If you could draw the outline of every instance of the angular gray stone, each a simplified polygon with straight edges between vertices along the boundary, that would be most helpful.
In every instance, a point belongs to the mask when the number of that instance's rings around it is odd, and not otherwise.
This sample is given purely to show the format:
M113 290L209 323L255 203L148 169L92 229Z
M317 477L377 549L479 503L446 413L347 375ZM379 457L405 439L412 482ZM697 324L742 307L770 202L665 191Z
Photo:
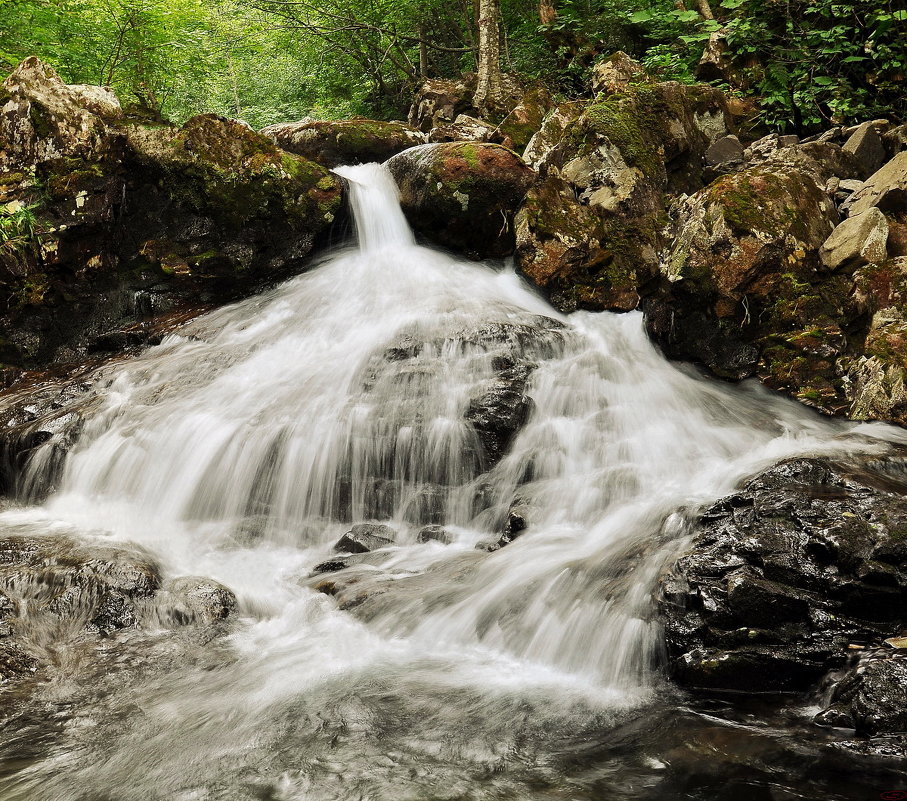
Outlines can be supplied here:
M907 210L907 151L902 151L866 180L862 188L851 196L841 209L848 212L850 216L855 216L873 207L878 207L884 210Z
M744 161L744 148L739 139L734 135L729 135L716 140L707 150L705 154L705 160L707 165L712 166L727 165Z
M871 175L884 165L886 155L885 148L874 122L866 122L859 126L843 145L843 149L853 154L859 163L865 178Z
M835 270L844 266L855 267L870 263L878 263L886 259L886 249L889 227L885 215L877 208L873 207L860 214L850 217L837 226L821 247L819 253L823 265L829 269Z

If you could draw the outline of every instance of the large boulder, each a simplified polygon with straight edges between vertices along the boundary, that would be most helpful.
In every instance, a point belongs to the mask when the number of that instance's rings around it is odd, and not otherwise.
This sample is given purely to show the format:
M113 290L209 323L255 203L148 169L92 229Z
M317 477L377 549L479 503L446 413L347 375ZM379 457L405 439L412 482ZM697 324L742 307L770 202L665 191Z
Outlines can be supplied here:
M399 122L387 122L356 118L351 120L328 121L305 121L275 124L262 129L261 133L269 137L283 150L302 156L326 167L331 168L342 165L375 162L382 163L392 156L412 146L426 142L426 135Z
M99 156L115 147L107 123L116 123L123 115L116 96L102 87L66 86L54 70L33 56L22 62L0 86L0 173L27 169L38 163L64 158L96 160Z
M845 327L860 314L851 300L852 281L848 277L817 273L819 247L827 241L839 219L832 201L820 187L821 177L817 171L775 164L762 165L724 176L696 194L680 200L673 209L677 234L660 267L667 286L650 304L649 329L670 355L702 362L719 375L737 379L756 374L772 386L829 409L840 409L845 401L835 362L846 347Z
M522 274L547 294L553 305L568 312L578 308L624 310L636 308L640 302L641 274L645 265L655 259L654 241L657 235L653 227L647 229L603 215L593 206L581 204L569 183L551 174L529 190L524 203L516 217L516 262Z
M501 257L512 253L514 248L513 217L535 177L535 173L512 151L495 144L454 142L429 144L413 148L390 159L387 164L399 187L401 204L408 219L415 230L443 247L449 247L472 258Z
M850 217L837 226L827 240L822 244L819 253L823 265L832 271L844 267L855 267L870 263L879 263L885 260L887 253L888 221L878 208L872 207L861 213Z
M116 332L175 310L197 308L224 301L302 267L320 235L327 231L340 207L341 183L322 166L284 151L240 122L211 115L196 116L182 126L134 123L123 116L114 97L104 89L65 85L51 69L29 58L4 82L0 107L0 207L4 232L13 232L0 251L0 294L5 312L0 321L0 360L9 365L31 367L82 358L92 342L114 344L122 338Z
M900 631L907 618L907 553L904 523L907 518L907 485L903 482L904 456L844 465L817 459L795 459L761 473L737 493L711 506L700 515L690 547L663 581L661 606L672 675L680 684L706 691L804 691L830 670L841 668L847 661L850 646L876 642Z
M522 273L550 295L554 303L564 310L576 308L627 310L637 307L658 274L658 251L663 247L666 227L665 192L695 191L703 186L705 153L716 140L730 133L732 122L723 94L711 87L652 82L636 64L621 60L604 62L600 94L592 103L567 103L554 108L527 146L524 159L539 171L545 182L528 195L517 221L517 264Z

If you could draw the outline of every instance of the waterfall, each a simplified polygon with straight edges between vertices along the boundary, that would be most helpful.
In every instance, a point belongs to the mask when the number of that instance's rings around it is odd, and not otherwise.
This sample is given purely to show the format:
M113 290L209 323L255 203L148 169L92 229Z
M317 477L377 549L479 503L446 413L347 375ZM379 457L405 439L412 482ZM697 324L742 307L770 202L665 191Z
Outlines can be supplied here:
M306 273L261 296L206 314L138 357L105 372L96 389L103 399L69 454L58 490L42 507L5 512L0 523L41 525L97 539L138 543L157 558L167 573L211 576L235 590L240 602L238 623L217 658L153 673L100 700L57 749L15 778L15 789L30 799L294 799L555 798L529 787L566 787L562 764L575 738L599 737L623 717L651 707L662 692L658 625L652 610L657 578L682 547L694 509L732 490L745 477L787 456L873 449L872 427L826 420L755 385L730 386L667 362L646 338L641 314L558 314L510 270L472 263L417 245L398 205L394 183L382 166L339 167L347 183L360 246L334 251ZM311 575L351 523L382 522L396 531L396 543L331 576ZM498 539L512 509L523 510L527 528L511 543L490 552L475 545ZM515 402L524 411L498 453L486 417L510 413ZM448 542L420 542L419 531L427 524L444 525Z

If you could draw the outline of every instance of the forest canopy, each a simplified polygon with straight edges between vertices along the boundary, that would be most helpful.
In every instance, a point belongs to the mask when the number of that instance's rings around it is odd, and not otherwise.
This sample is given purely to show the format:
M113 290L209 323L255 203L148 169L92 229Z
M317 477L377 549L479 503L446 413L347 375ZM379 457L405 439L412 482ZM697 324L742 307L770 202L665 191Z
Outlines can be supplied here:
M478 0L0 0L0 61L5 69L32 54L48 62L69 82L107 85L142 112L179 121L203 111L244 119L255 127L308 116L331 118L361 115L387 119L404 117L415 88L424 77L454 77L476 69ZM907 68L907 15L902 0L853 0L843 3L830 0L687 0L501 0L495 3L501 35L501 67L526 81L542 81L557 93L570 97L588 87L588 71L597 58L620 49L641 60L658 78L694 81L704 47L717 36L732 67L724 76L706 76L726 89L761 98L764 121L780 128L816 129L828 124L905 113L905 72Z

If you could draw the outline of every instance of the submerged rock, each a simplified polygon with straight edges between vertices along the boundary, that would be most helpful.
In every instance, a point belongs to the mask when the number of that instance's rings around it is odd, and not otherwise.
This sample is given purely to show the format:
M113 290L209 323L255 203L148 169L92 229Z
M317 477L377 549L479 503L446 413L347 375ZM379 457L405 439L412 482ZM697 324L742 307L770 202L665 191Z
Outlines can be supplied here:
M452 537L450 533L444 526L438 525L430 525L422 528L418 534L417 539L418 543L437 542L446 545L452 543Z
M502 257L511 253L514 247L513 216L535 177L534 172L512 151L495 144L454 142L429 144L413 148L390 159L387 164L399 187L403 210L414 229L439 245L457 250L472 258Z
M343 165L375 162L382 163L392 156L418 144L426 143L426 135L401 123L354 118L349 120L327 121L304 121L274 124L261 129L261 133L269 137L281 148L329 168Z
M691 546L662 583L663 596L660 602L672 677L680 684L705 691L744 691L749 692L806 690L828 671L841 668L847 660L849 644L877 641L907 622L907 549L902 547L907 509L906 457L842 465L819 459L796 459L781 463L752 479L741 491L713 505L699 517Z
M209 624L224 620L236 610L238 600L231 590L218 582L205 577L193 576L185 576L170 580L163 588L167 595L167 601L164 607L167 618L179 623L198 622Z

